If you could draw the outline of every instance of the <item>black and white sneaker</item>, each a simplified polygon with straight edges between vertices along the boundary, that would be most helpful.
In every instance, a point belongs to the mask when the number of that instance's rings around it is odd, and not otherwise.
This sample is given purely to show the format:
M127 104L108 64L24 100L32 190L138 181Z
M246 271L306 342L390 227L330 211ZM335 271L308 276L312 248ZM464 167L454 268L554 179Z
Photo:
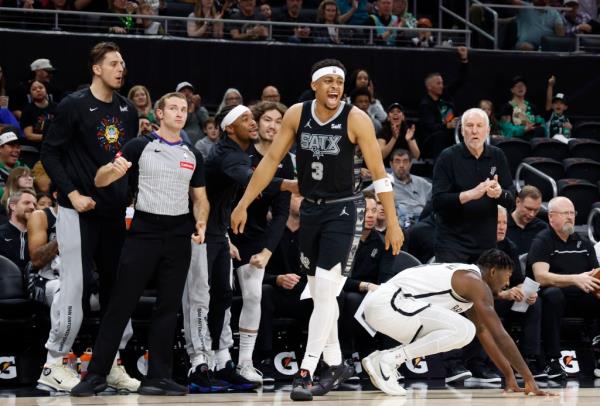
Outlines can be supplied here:
M558 359L551 359L545 367L544 371L547 375L548 379L566 379L568 374L564 371L559 362Z
M276 371L273 364L273 360L269 358L270 359L265 359L260 362L258 369L262 372L263 376L263 385L273 385L275 382Z
M326 394L331 390L337 388L342 383L353 375L355 371L353 366L347 362L343 362L336 366L329 366L321 371L318 382L314 384L311 390L312 395L317 396L322 396Z
M483 360L473 360L469 365L469 369L472 375L471 379L479 382L486 383L501 383L501 377L487 366Z
M600 335L593 337L592 344L592 348L594 353L595 359L595 363L594 376L598 378L600 378Z
M243 391L252 390L258 388L260 384L251 381L242 376L238 371L235 364L232 360L228 360L224 369L216 371L214 375L216 379L229 383L231 389Z
M445 360L445 366L446 374L445 383L453 383L460 382L472 377L472 373L467 369L463 365L461 360L455 359Z
M182 385L180 385L171 379L167 378L152 378L143 380L137 392L142 395L157 396L183 396L188 394L188 388Z
M304 369L300 369L294 377L290 398L295 401L313 401L313 396L311 390L313 386L313 382L309 371Z
M548 376L544 369L540 367L539 359L532 357L527 357L525 360L528 367L533 377L538 380L543 380L548 378ZM515 372L515 376L518 378L523 378L519 372Z

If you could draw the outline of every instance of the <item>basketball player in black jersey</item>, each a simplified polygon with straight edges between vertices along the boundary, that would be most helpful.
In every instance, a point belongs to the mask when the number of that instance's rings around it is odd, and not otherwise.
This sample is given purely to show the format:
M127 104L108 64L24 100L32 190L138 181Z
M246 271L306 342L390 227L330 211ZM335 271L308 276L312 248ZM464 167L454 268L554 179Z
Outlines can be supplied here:
M316 63L312 69L311 87L315 92L315 100L293 105L284 116L280 134L259 164L243 196L231 216L233 233L243 233L247 217L247 208L268 184L282 159L296 141L299 190L304 197L300 215L300 263L308 277L309 295L313 297L314 308L310 321L305 355L300 370L294 379L291 400L312 400L313 395L323 395L350 375L352 368L343 364L337 333L337 320L339 312L336 298L345 280L341 273L353 239L356 214L353 191L353 164L357 144L374 179L375 190L383 204L388 218L386 237L386 249L392 248L394 254L398 253L403 242L403 236L396 215L391 184L386 174L370 118L363 111L341 102L344 88L345 68L338 60L328 59ZM311 378L322 354L328 367L323 373L318 385L313 385Z

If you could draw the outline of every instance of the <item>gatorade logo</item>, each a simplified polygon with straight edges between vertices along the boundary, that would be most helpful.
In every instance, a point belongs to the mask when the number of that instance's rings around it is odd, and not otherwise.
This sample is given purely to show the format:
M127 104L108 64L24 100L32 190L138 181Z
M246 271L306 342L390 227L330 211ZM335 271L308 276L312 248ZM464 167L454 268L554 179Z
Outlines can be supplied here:
M570 350L562 350L561 353L561 357L559 361L560 365L566 373L570 375L577 374L580 372L580 369L576 354L576 351Z
M299 369L298 364L296 360L295 351L289 352L282 352L277 354L274 359L274 365L277 371L282 374L291 376L297 373Z
M406 363L406 366L408 370L416 374L424 374L428 372L428 367L427 362L426 362L424 357L418 357Z
M14 356L2 356L0 359L0 379L4 379L8 380L13 379L17 377L17 372L15 358Z

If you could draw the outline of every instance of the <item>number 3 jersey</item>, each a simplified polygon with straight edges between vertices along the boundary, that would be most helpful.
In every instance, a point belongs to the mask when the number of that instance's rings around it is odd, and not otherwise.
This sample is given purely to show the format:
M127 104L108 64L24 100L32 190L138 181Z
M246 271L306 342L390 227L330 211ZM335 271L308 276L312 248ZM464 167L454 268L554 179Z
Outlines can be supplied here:
M354 190L354 158L356 146L348 139L348 115L353 106L341 102L337 111L327 122L323 123L316 117L315 109L316 100L303 102L301 117L296 136L297 137L296 158L300 195L313 199L332 199L351 196Z

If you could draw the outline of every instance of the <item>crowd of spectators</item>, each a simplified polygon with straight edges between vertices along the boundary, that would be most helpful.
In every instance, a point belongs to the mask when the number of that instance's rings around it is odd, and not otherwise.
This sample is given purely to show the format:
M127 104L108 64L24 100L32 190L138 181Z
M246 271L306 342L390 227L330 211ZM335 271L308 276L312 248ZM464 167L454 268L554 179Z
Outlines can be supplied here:
M425 14L411 14L413 3L406 0L329 0L320 2L315 0L240 0L236 1L196 0L167 1L163 0L53 0L49 1L33 0L24 1L2 0L0 6L42 10L57 10L110 13L115 16L60 15L57 22L51 14L28 14L6 11L0 13L0 20L4 26L33 29L39 28L78 31L109 32L119 34L164 35L167 22L160 16L188 17L187 21L169 21L168 34L198 38L227 39L243 41L259 41L272 40L295 43L356 44L375 44L385 46L431 47L452 45L452 38L444 37L440 42L428 29L434 28L435 18L424 6ZM516 37L511 47L524 51L539 50L543 36L573 36L579 34L597 34L600 30L597 0L498 0L482 2L519 6L558 7L548 9L532 8L498 9L501 16L513 18L516 29ZM488 30L491 23L479 5L472 5L470 14L472 22ZM269 22L294 24L269 26ZM302 24L324 24L319 28ZM350 25L354 28L341 28L340 25Z

